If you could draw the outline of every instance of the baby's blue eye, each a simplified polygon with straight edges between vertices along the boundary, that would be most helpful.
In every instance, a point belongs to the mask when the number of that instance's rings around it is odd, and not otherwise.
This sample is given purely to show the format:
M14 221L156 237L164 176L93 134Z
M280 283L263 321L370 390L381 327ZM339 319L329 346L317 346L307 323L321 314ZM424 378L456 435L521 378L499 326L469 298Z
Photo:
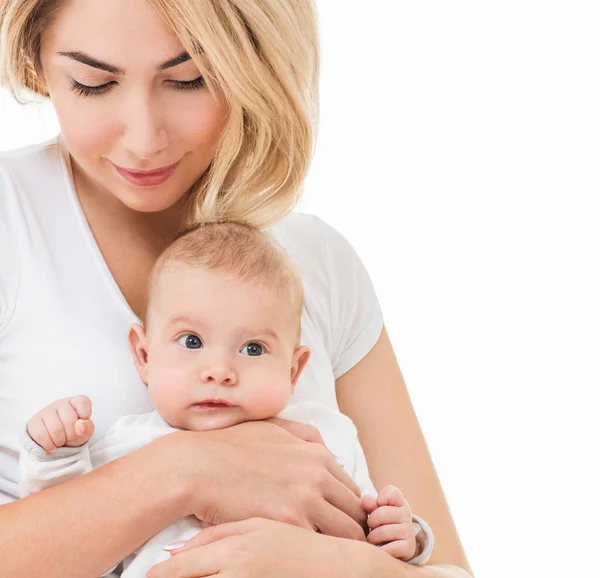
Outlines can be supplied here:
M247 355L252 356L258 356L262 355L263 351L263 347L260 344L256 343L250 343L248 344L242 348L241 352L247 351Z
M203 347L202 342L198 336L191 334L187 334L182 336L176 341L181 345L189 349L198 349Z

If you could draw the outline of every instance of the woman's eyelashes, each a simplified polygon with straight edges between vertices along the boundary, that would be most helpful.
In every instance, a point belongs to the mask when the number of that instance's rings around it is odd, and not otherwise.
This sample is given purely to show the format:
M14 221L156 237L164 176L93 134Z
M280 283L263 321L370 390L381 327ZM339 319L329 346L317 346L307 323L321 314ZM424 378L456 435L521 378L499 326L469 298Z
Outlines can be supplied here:
M114 81L98 86L90 86L82 84L71 78L72 81L70 90L76 94L83 97L105 94L111 90L113 86L118 84ZM173 88L177 90L199 90L205 86L204 76L202 76L190 81L168 81Z
M199 349L205 347L202 341L196 334L184 334L177 338L177 343L188 349ZM264 346L257 342L250 342L245 345L242 348L239 352L245 355L252 356L262 356L266 351Z

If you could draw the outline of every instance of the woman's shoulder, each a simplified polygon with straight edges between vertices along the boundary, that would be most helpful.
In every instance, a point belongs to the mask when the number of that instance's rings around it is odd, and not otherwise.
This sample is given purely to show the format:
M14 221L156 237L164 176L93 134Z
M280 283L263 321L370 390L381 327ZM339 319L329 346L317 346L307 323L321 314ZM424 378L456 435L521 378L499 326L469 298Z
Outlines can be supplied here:
M58 136L43 142L0 152L0 191L11 186L20 188L29 184L38 184L47 180L52 174L52 170L60 167Z
M306 308L310 316L320 321L322 332L330 335L329 349L335 376L339 377L361 359L372 347L379 337L383 324L383 317L371 278L361 259L346 237L335 228L314 215L292 212L273 228L276 238L298 267L305 287Z
M275 238L288 253L303 275L314 276L324 276L329 282L350 272L360 258L346 237L331 225L315 215L294 210L270 229Z
M309 270L321 266L325 266L332 241L343 236L331 226L315 215L294 210L269 229L280 245L285 249L301 268L306 265Z

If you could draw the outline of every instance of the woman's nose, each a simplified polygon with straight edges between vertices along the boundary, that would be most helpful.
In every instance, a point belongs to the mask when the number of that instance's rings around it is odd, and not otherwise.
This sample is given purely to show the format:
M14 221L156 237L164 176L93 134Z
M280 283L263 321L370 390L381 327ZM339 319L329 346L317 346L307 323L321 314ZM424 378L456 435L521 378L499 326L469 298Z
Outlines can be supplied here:
M123 146L130 154L132 163L137 163L141 160L152 162L168 146L169 138L160 110L160 103L152 100L151 96L143 95L136 98L131 98L124 112L124 121ZM164 159L153 164L160 165L162 161L170 161L170 159Z

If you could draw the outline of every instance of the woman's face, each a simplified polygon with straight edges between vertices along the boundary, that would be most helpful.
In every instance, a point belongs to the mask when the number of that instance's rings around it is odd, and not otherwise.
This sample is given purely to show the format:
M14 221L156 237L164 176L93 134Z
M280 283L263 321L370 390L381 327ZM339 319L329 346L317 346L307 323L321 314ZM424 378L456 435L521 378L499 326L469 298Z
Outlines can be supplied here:
M198 69L148 0L71 0L59 12L52 26L42 37L40 57L43 77L57 113L63 136L72 157L76 180L89 190L108 192L132 209L145 212L161 211L174 205L207 169L214 155L217 141L227 120L227 106L221 93L215 100L204 85ZM176 164L174 171L142 176L122 171L154 171Z

